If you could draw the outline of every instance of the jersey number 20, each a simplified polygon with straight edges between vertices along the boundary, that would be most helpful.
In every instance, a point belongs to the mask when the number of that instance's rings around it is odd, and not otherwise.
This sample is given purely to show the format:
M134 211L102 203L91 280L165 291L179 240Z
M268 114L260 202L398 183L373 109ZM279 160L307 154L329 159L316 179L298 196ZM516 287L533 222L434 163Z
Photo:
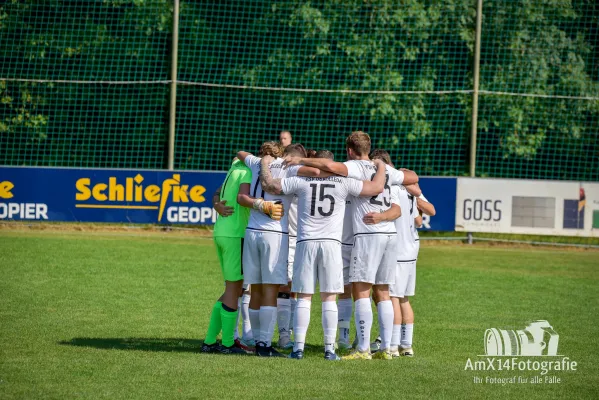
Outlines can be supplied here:
M389 175L387 173L384 188L384 190L382 194L383 196L383 201L378 200L378 198L381 194L371 197L370 202L370 203L379 206L383 206L383 202L386 207L391 207L390 197L391 193L390 192L391 188L388 184L389 179ZM373 180L376 174L372 174L371 180ZM385 195L385 191L388 193L386 197Z

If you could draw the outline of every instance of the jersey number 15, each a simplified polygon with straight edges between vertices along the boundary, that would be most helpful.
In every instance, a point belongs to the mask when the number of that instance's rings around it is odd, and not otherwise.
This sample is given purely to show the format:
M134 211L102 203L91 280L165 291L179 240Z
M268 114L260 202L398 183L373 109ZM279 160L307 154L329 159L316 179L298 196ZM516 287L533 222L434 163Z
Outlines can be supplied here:
M330 184L321 184L312 183L310 186L312 190L311 195L311 204L310 215L315 216L317 210L320 216L327 217L333 214L335 203L335 198L330 194L326 194L326 189L334 189L336 185ZM325 212L322 206L317 207L316 203L323 204L325 200L329 200L329 206L327 211ZM319 195L317 198L317 189L320 185Z

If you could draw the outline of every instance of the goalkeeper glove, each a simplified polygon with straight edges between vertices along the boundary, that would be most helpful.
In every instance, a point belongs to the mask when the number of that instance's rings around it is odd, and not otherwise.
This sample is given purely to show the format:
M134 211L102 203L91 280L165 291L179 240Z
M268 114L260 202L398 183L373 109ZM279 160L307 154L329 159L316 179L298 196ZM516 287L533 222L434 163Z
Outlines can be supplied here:
M269 217L274 220L281 220L284 214L284 209L282 203L279 201L274 202L272 201L265 201L261 198L254 200L253 205L254 209L261 212Z

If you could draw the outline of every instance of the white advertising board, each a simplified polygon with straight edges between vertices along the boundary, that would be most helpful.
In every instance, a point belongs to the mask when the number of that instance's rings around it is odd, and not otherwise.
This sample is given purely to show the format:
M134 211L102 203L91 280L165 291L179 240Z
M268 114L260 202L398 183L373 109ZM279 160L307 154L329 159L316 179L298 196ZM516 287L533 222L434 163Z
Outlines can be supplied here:
M456 231L552 235L581 236L599 236L599 183L529 180L485 179L481 178L458 178L456 209Z

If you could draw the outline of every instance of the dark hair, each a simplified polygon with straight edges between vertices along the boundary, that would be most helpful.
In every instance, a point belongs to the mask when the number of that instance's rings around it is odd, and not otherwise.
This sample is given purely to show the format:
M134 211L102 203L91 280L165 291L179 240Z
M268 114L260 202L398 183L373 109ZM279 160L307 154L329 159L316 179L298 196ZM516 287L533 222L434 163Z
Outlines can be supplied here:
M308 149L306 150L307 158L315 158L317 153L317 151L313 149Z
M315 158L324 158L332 160L334 160L334 154L328 150L320 150L315 153Z
M389 154L386 150L380 149L375 149L370 155L371 160L372 159L379 159L381 160L388 165L393 166L390 155Z
M302 145L298 143L294 143L296 144L291 144L285 147L283 154L284 155L298 156L301 157L305 158L306 156L306 150L303 145Z
M346 147L353 150L356 155L360 156L367 155L370 151L371 145L371 141L370 137L367 133L360 131L355 131L347 137L346 142Z

